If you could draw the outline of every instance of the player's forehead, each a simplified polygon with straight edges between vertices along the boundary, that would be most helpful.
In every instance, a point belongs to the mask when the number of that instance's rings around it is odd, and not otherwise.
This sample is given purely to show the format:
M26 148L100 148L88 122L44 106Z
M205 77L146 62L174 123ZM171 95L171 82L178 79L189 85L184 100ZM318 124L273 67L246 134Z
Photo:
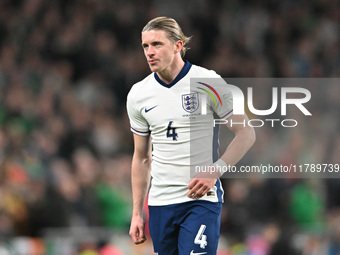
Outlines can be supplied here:
M147 44L152 42L155 41L169 41L169 39L167 35L167 32L163 30L157 29L153 29L155 30L151 30L143 31L142 34L142 44L147 43Z

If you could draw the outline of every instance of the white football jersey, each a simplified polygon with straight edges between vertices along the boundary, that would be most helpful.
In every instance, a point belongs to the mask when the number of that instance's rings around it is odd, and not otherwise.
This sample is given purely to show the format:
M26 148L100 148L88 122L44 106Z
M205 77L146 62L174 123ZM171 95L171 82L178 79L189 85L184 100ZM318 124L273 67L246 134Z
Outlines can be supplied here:
M145 136L151 135L153 148L152 154L151 185L149 193L149 205L165 205L193 201L186 196L189 190L187 186L193 178L191 171L194 166L210 166L213 162L213 155L217 150L218 143L214 141L213 114L216 113L220 118L227 119L232 115L232 95L226 86L218 86L204 82L209 78L220 78L219 80L224 82L221 77L213 71L186 62L182 70L171 84L164 83L156 73L152 73L143 80L135 84L129 92L127 100L127 108L132 132L138 135ZM201 199L216 202L223 202L223 189L219 179L213 188ZM193 82L190 78L201 78L203 82L197 79Z

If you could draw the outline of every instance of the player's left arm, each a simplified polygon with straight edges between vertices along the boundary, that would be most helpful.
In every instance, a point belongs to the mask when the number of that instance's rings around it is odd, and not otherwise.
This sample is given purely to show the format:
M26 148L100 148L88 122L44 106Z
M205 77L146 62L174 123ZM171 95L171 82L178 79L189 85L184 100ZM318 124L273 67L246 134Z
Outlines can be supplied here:
M232 115L228 120L227 126L235 135L234 139L231 142L219 160L223 160L223 164L232 166L236 164L246 153L250 149L254 143L256 138L254 129L248 125L248 117L245 115ZM197 199L203 196L215 185L216 181L221 175L221 173L217 171L212 172L214 173L201 173L196 176L188 185L189 191L187 194L188 197L195 199ZM232 125L229 123L245 123L245 125L238 124L236 125Z
M228 120L227 126L235 135L234 139L230 143L226 150L220 158L222 160L228 165L233 166L240 160L241 160L248 150L252 147L255 142L256 138L254 128L246 124L250 121L246 115L232 115ZM244 125L240 124L235 125L236 123L244 123ZM232 126L231 123L235 123Z

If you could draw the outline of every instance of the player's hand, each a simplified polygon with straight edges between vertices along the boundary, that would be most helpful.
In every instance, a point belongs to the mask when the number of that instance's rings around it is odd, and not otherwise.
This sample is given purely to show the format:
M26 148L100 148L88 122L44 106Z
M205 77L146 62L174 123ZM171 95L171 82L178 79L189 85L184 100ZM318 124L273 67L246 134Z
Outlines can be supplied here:
M200 173L188 184L189 191L187 194L188 197L194 199L198 199L202 197L207 194L207 193L215 184L217 180L217 177L209 175L205 173Z
M143 217L139 216L133 216L131 222L129 234L135 244L140 244L145 242L146 240L144 229L145 223Z

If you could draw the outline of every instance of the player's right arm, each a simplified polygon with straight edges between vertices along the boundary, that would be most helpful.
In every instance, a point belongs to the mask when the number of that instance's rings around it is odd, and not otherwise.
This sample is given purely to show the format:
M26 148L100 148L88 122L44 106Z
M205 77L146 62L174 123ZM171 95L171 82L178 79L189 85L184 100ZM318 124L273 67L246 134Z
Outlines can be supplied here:
M139 244L143 243L146 239L144 231L144 227L145 223L143 215L143 209L150 183L150 174L152 157L151 156L151 142L150 136L141 136L134 133L134 152L132 162L131 178L132 184L133 208L132 214L132 218L129 233L135 244Z

